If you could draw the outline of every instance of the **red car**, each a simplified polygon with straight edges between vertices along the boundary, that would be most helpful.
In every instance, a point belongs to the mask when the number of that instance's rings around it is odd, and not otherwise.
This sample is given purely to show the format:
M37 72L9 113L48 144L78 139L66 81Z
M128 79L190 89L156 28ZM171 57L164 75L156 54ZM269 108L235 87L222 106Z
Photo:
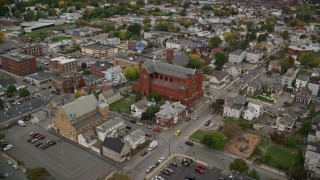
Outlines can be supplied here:
M201 164L197 164L197 167L202 169L206 169L206 166Z
M204 174L204 170L198 167L194 169L196 170L195 171L200 173L203 174Z
M154 128L154 131L159 133L160 131L161 133L161 129L159 128Z
M140 155L141 156L145 156L147 153L147 151L143 151Z

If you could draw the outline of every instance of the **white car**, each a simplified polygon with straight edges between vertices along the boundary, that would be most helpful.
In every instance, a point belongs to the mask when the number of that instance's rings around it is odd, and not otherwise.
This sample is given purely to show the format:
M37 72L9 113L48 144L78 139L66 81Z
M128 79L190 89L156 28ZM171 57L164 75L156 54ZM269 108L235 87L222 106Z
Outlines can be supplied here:
M144 125L140 122L135 123L140 126L142 126Z
M10 165L14 164L11 162L13 161L8 160L7 159L7 163Z
M282 108L277 109L280 111L284 111L286 109Z
M12 144L8 144L5 148L4 146L4 151L6 151L12 148L13 147Z
M162 156L159 161L161 164L166 158L164 156Z
M15 168L13 169L18 170L19 169L18 165L14 164L13 163L12 168Z
M277 127L275 126L271 126L272 128L277 129Z

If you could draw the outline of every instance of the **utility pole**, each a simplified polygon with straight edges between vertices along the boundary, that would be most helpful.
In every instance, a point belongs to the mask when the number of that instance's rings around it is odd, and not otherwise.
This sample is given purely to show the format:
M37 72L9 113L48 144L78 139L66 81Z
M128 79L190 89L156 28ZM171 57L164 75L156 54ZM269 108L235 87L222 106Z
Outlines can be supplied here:
M170 138L168 142L169 144L169 158L170 156Z

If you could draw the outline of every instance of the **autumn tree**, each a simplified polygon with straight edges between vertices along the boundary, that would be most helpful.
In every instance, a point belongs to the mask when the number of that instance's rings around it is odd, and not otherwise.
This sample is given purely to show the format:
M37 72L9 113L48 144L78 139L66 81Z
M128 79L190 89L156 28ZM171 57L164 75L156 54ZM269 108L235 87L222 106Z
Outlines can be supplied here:
M139 70L140 69L136 68L127 67L124 71L124 75L128 81L129 79L130 81L135 80L139 78Z
M3 42L5 39L5 33L1 31L0 32L0 42Z
M201 55L195 54L189 54L190 62L189 60L188 66L189 68L200 69L204 67L204 62L200 56Z

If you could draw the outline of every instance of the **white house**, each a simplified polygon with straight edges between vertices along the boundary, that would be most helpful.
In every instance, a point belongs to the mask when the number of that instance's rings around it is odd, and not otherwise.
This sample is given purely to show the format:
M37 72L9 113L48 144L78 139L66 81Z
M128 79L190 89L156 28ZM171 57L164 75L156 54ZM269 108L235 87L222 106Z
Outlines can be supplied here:
M153 102L151 102L147 100L141 100L136 103L131 105L131 113L133 117L141 118L142 114L143 113L144 113L149 106L154 105L156 104Z
M145 137L145 133L140 129L136 129L138 130L133 131L131 134L124 137L124 141L127 141L130 145L132 149L135 149L139 144L143 144L145 142L146 138Z
M121 96L120 92L115 93L113 89L108 89L110 90L104 91L101 93L100 93L98 97L100 102L103 102L109 105L110 104L111 104L116 101L120 100L122 98L122 94Z
M83 133L78 135L78 143L83 146L87 148L90 148L93 144L97 142L97 140L95 134L93 130L89 130Z
M250 63L255 64L259 62L259 60L261 60L263 56L263 51L259 50L255 50L257 51L248 51L247 53L246 60Z
M112 81L119 77L120 76L122 76L122 70L120 66L118 65L113 67L112 67L106 70L105 75L105 79L108 81Z
M285 132L290 132L293 128L296 121L298 117L295 113L295 111L293 109L289 109L288 113L285 113L282 117L278 117L276 121L276 126L278 130L278 131Z
M282 76L282 85L284 86L288 86L286 87L291 88L292 86L292 81L296 78L297 72L298 74L299 69L295 69L291 68Z
M227 72L230 76L234 77L238 77L241 73L241 64L234 64L229 62L225 64L222 71L223 71Z
M296 84L296 88L298 91L301 87L302 88L306 87L309 80L309 76L301 74L296 78L296 82L295 86Z
M178 50L181 50L181 44L180 43L167 41L166 44L166 48L170 48Z
M241 63L246 57L246 51L244 51L240 49L239 49L237 50L236 50L232 52L229 53L229 62L234 63Z
M224 106L223 115L225 117L231 117L240 118L243 110L244 109L245 99L241 96L236 96L228 99Z
M228 73L224 71L215 71L210 75L212 75L210 79L210 83L212 88L215 89L219 90L226 86L226 85L229 81L229 73Z
M123 119L119 117L115 117L111 119L98 126L97 125L96 131L99 139L102 141L107 137L109 137L116 138L125 134L126 132L126 126Z
M249 102L248 107L245 111L244 109L243 116L243 118L250 121L254 118L256 118L260 116L261 114L260 105L252 103L250 103Z

